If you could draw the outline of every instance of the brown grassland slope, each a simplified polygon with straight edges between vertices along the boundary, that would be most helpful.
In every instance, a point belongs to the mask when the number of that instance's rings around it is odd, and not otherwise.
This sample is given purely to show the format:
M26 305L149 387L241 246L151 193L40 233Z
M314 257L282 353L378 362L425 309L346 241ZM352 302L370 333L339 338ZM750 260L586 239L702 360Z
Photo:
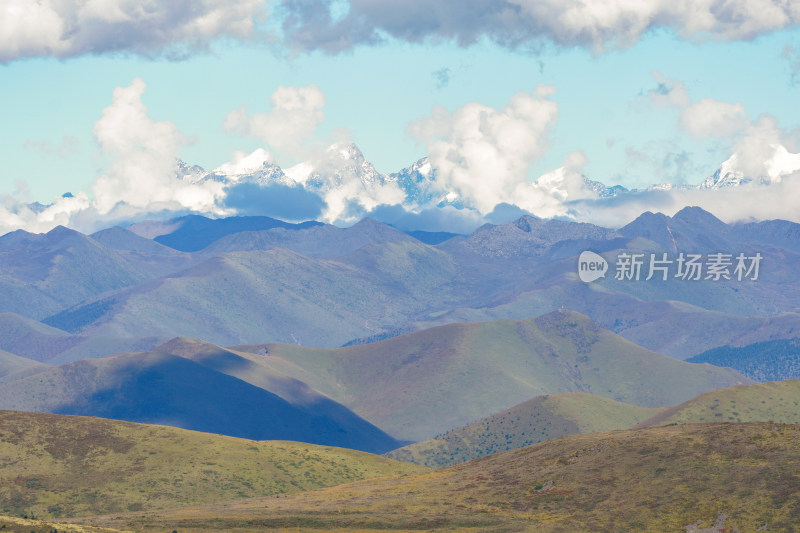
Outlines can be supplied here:
M658 409L641 408L585 393L569 393L540 396L504 411L465 426L450 431L433 439L412 444L386 453L387 457L432 467L447 466L497 452L514 449L562 436L659 425L718 422L771 422L800 424L800 380L783 381L731 387L709 392L675 406Z
M7 411L0 411L0 514L15 516L31 515L41 518L61 517L174 507L314 489L368 478L421 470L416 466L353 450L283 441L252 441L161 426L139 424L96 418Z
M64 533L118 533L119 530L114 529L89 526L78 524L69 524L53 520L44 520L36 518L29 518L9 516L0 514L0 530L3 533Z
M495 453L519 448L563 436L626 429L659 413L662 409L638 407L590 394L575 392L540 396L501 412L465 426L455 429L433 439L412 444L389 452L383 455L397 460L411 462L431 467L447 466Z
M641 426L711 422L775 422L800 424L800 380L788 380L725 388L709 392L670 408L664 410L647 420L641 422Z
M682 532L695 523L708 529L724 512L728 531L752 532L762 528L772 532L791 532L800 522L800 426L765 423L726 423L665 426L566 437L433 471L374 479L281 497L260 498L174 510L113 515L86 520L93 525L151 531L184 531L343 530L412 529L553 532L613 531Z

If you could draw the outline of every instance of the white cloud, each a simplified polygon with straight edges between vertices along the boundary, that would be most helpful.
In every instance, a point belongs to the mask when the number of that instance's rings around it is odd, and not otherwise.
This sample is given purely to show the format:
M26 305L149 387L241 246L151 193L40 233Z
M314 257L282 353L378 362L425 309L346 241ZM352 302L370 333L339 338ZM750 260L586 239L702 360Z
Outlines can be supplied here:
M581 46L597 51L633 45L648 32L660 29L670 29L687 39L749 40L764 34L800 24L800 6L795 2L783 0L591 0L444 0L350 0L350 9L345 17L334 17L331 13L332 0L283 0L283 10L288 14L284 20L284 31L294 46L303 49L323 49L329 52L338 52L362 44L376 44L389 36L409 42L422 42L428 40L454 40L463 45L469 45L485 37L510 48L537 47L548 41L563 46Z
M91 202L85 193L79 193L73 196L55 198L53 203L42 210L35 209L31 206L10 195L4 195L0 197L0 234L19 229L23 229L33 232L46 232L58 225L68 226L73 225L75 215L85 211L91 208Z
M437 173L436 184L443 193L454 193L484 214L489 213L498 203L515 203L518 187L529 185L529 173L532 163L545 152L549 144L548 135L558 116L558 104L549 98L556 90L550 86L540 86L532 93L520 92L514 95L507 105L499 110L477 103L468 103L454 112L435 107L431 116L409 124L408 133L427 144L430 161Z
M800 169L800 154L790 153L786 145L790 143L786 133L778 127L777 119L768 115L761 115L758 119L748 124L741 137L734 146L733 153L737 164L736 170L751 178L759 178L769 181L780 181L782 177Z
M793 143L788 133L780 128L775 117L765 114L752 121L748 116L745 107L740 103L731 103L708 98L692 101L683 83L666 78L657 72L653 72L654 77L658 83L657 87L648 93L656 107L675 107L679 112L679 124L684 132L698 139L716 138L732 156L724 163L724 170L741 174L747 178L778 182L783 176L800 169L800 154L794 154L788 149Z
M744 107L741 103L731 103L715 100L711 98L704 98L685 107L681 113L680 118L682 128L689 134L698 138L721 137L729 137L737 134L747 127L749 122Z
M221 185L212 182L203 184L186 183L176 178L178 166L178 149L188 141L173 122L165 121L156 121L149 116L141 98L146 86L143 80L136 78L129 87L119 87L114 90L111 104L103 110L101 119L96 122L93 132L101 151L111 162L110 166L96 181L93 188L98 214L107 214L118 204L124 204L136 208L148 209L158 205L165 207L192 209L200 211L212 209L221 191Z
M268 113L256 113L249 116L243 106L231 112L226 116L223 127L227 130L241 135L261 139L271 148L295 158L307 157L319 149L319 145L314 139L315 132L324 119L325 96L314 83L305 87L291 86L287 87L281 86L270 96L272 110Z
M167 121L157 121L149 116L141 98L146 86L142 80L137 78L127 87L118 87L114 90L111 104L104 109L101 117L95 124L93 132L102 156L108 161L108 166L100 173L93 186L93 198L84 192L79 192L72 196L56 198L51 205L40 208L27 203L25 191L20 187L17 194L4 196L0 205L0 230L5 231L21 228L31 231L46 231L59 224L89 231L121 221L130 220L147 213L168 212L178 213L191 211L212 214L225 214L218 201L224 194L224 184L213 180L181 179L178 175L178 149L186 143L186 138L174 123ZM54 149L49 143L29 145L33 150Z
M585 221L613 228L618 228L628 223L645 211L660 212L671 216L684 207L689 206L698 206L710 212L722 220L729 223L745 221L783 219L800 223L800 213L797 209L797 199L800 195L800 172L785 174L780 182L767 183L753 182L742 185L717 190L701 189L679 189L635 192L609 199L581 201L569 206L569 217L579 221Z
M254 37L257 33L256 22L263 19L266 13L264 0L200 0L196 1L152 0L141 2L130 0L0 0L0 63L13 61L21 58L47 56L65 58L88 54L128 52L149 56L164 55L171 57L181 57L194 51L207 49L212 40L223 37L246 40Z
M67 225L91 231L100 225L133 218L142 214L163 211L180 212L193 211L214 214L225 214L216 202L224 193L223 184L212 180L194 182L177 177L179 148L187 142L186 138L174 123L167 121L157 121L149 116L141 98L147 85L138 77L127 87L118 87L114 90L111 104L104 109L93 130L101 155L109 163L93 184L93 198L84 192L57 198L49 206L39 207L27 203L24 190L3 197L0 203L0 230L8 231L21 228L31 231L46 231L57 225ZM40 150L60 150L47 143L29 143L28 148Z
M656 70L651 73L657 82L657 86L648 93L651 100L656 107L675 107L682 108L686 106L690 103L690 98L687 90L685 84L677 80L671 79L666 77Z

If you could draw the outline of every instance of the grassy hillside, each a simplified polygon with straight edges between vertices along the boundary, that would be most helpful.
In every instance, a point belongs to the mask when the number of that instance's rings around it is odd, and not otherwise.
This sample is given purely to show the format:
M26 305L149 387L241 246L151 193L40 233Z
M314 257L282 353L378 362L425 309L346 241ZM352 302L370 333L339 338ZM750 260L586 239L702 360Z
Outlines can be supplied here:
M305 222L298 224L287 223L276 219L264 216L247 216L212 219L198 215L188 215L168 221L177 225L172 231L155 237L156 242L177 250L188 252L198 251L224 236L244 231L253 231L266 230L274 228L283 228L297 230L322 224L318 222Z
M71 334L38 321L12 313L0 313L0 350L4 350L26 358L50 364L61 364L86 358L103 357L125 351L145 351L155 347L169 339L154 337L132 338L91 337Z
M515 449L564 436L629 428L655 415L661 409L637 407L587 393L564 393L537 397L521 404L463 427L455 429L433 439L413 444L387 453L387 457L432 467L447 466L498 452Z
M70 524L51 519L44 520L34 517L33 519L21 517L0 514L0 529L5 533L51 533L55 532L68 533L118 533L119 530L113 529L89 526L78 524Z
M136 354L125 354L102 359L90 359L55 367L47 367L37 373L4 383L0 390L0 409L94 416L136 422L162 424L194 430L260 440L277 439L347 447L381 453L397 447L399 443L374 426L343 407L313 391L303 384L275 375L271 379L245 358L213 346L177 340L154 351ZM194 360L179 352L192 346ZM283 396L268 390L275 383L284 387L277 389ZM244 379L237 378L242 374L250 374Z
M151 426L96 418L0 411L0 514L17 516L60 517L173 507L300 491L378 476L414 471L419 467L352 450L281 441L258 442L159 426Z
M160 512L131 514L90 521L94 524L148 531L210 531L246 529L337 530L446 530L566 532L587 531L615 531L680 532L695 524L708 529L716 522L732 531L793 532L800 521L800 425L734 423L660 427L567 437L429 472L371 480L278 498L264 498Z
M346 406L399 439L419 441L496 413L540 395L567 392L585 392L643 407L657 407L674 405L710 390L748 381L734 371L706 365L692 365L644 349L600 327L581 314L558 311L532 320L450 324L370 344L327 350L280 344L267 345L267 363L287 375L295 377Z
M722 422L767 422L800 424L800 379L751 385L743 385L711 391L675 406L657 409L642 408L583 393L556 394L538 397L507 410L448 432L433 439L416 443L385 453L387 457L433 467L455 464L494 453L517 448L563 436L622 429L647 427L659 425Z
M263 231L250 231L234 233L221 238L203 249L204 254L217 254L236 251L268 250L274 248L284 248L310 257L337 257L345 255L367 245L384 242L412 240L413 237L394 228L371 219L366 218L348 228L341 228L328 224L299 229L276 228Z
M145 269L79 232L59 226L44 234L27 234L18 238L5 238L0 246L0 312L11 312L38 319L106 292L140 283L153 276Z
M587 284L579 281L574 271L574 257L563 261L554 261L548 265L552 275L550 279L531 279L528 284L515 287L509 294L487 306L457 308L443 315L422 321L421 328L463 321L489 321L499 319L537 316L563 306L591 317L602 326L639 345L660 353L684 360L707 350L724 345L742 346L761 341L800 337L800 314L789 311L776 316L736 316L733 312L742 308L739 301L726 303L728 312L713 311L679 301L689 297L694 285L683 284L658 297L641 299L633 295L617 292L614 286L605 287L597 283Z
M24 370L29 370L37 368L40 364L38 362L25 358L0 350L0 378L11 375Z
M129 336L187 336L225 345L260 342L275 339L315 346L338 346L352 339L404 323L408 318L434 305L447 307L459 287L453 283L455 268L447 254L410 239L368 246L346 257L335 259L314 259L283 249L223 254L177 274L110 294L47 318L46 323L69 332L116 337Z
M800 424L800 380L785 381L739 386L709 392L679 405L667 409L647 420L641 422L640 426L710 422L754 422L767 421L781 423Z

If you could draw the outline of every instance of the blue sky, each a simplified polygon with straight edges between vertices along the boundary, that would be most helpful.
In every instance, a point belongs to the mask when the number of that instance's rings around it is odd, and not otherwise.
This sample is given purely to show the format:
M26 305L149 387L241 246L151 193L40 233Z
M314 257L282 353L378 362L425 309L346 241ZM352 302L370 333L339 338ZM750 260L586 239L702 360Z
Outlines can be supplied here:
M160 32L142 33L136 14L124 0L95 0L97 15L81 15L85 2L40 2L42 7L77 28L73 43L64 31L33 22L34 13L20 14L20 0L0 0L0 16L18 25L14 17L26 16L33 33L0 37L0 156L3 172L0 188L7 207L17 201L51 202L62 193L84 191L92 202L95 184L120 155L104 148L94 129L116 90L140 78L146 86L140 98L154 122L169 122L185 137L176 144L177 157L210 170L231 160L235 150L249 152L264 147L284 169L315 155L311 149L296 154L224 127L228 114L242 107L246 115L271 113L271 96L279 87L300 88L314 84L324 98L320 118L303 131L309 146L321 147L344 137L351 138L381 173L395 172L432 152L437 141L455 137L453 130L424 140L412 127L441 107L454 114L471 102L501 111L518 92L533 94L540 85L554 88L547 98L558 106L552 121L535 133L542 147L513 165L516 179L532 181L563 166L570 153L581 152L580 172L592 179L636 189L660 182L698 184L737 150L745 130L766 114L776 120L770 127L789 153L798 152L800 69L798 15L791 6L771 18L761 13L780 5L766 0L731 0L735 13L706 11L712 19L695 29L697 15L652 6L647 13L623 3L596 2L601 12L584 12L577 1L549 2L556 15L533 12L511 22L494 11L501 3L524 9L530 2L469 0L460 7L471 14L463 17L439 1L402 3L396 0L339 2L333 8L327 0L200 2L217 24L212 30L197 29L176 2L154 23L164 25ZM738 118L722 127L690 126L692 105L703 100L725 103ZM673 88L671 104L657 98ZM563 22L571 13L579 21ZM461 183L462 197L470 190Z

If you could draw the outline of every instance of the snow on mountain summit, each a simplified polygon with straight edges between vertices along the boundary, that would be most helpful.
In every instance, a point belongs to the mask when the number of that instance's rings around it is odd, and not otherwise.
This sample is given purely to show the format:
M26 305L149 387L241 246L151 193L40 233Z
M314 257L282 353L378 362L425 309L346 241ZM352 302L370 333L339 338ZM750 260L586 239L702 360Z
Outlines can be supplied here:
M212 171L216 174L221 175L242 175L257 172L267 164L271 162L271 155L265 150L260 148L247 155L242 154L232 162L225 163Z
M403 204L406 199L406 195L396 182L388 176L378 172L372 163L367 161L360 149L353 143L335 143L314 160L298 164L286 171L287 176L307 189L320 195L326 202L327 208L322 217L330 221L340 220L349 221L358 219L362 214L382 204L393 205Z
M715 190L742 185L753 181L744 175L742 171L738 170L738 163L736 154L735 154L720 165L720 168L716 170L713 174L704 180L697 188L704 190L712 189Z
M473 199L448 188L446 184L437 180L437 171L427 156L392 174L381 174L353 142L340 142L330 146L315 158L299 163L284 170L274 162L266 150L258 149L248 154L240 153L232 161L207 172L200 167L178 162L177 177L186 183L208 188L220 199L232 185L251 183L267 187L275 186L300 187L319 196L326 206L319 218L329 222L349 223L361 218L380 205L402 206L406 210L416 212L437 207L452 207L458 209L474 207ZM735 154L720 165L719 169L698 185L663 183L651 185L645 189L628 189L619 185L609 186L563 167L552 171L531 182L531 188L537 190L517 189L538 198L538 211L546 212L549 204L579 200L605 200L648 191L665 191L716 190L740 186L753 182L767 185L781 181L783 177L800 170L800 153L792 153L782 146L776 146L770 159L759 163L761 171L751 170L753 177L742 167ZM520 197L521 205L527 209L537 209L523 206L525 198Z
M699 185L699 189L719 189L738 186L753 182L755 180L765 185L780 182L784 176L800 171L800 153L790 153L784 145L774 145L772 156L762 163L763 168L759 176L747 176L743 170L736 153L721 164L720 168Z

